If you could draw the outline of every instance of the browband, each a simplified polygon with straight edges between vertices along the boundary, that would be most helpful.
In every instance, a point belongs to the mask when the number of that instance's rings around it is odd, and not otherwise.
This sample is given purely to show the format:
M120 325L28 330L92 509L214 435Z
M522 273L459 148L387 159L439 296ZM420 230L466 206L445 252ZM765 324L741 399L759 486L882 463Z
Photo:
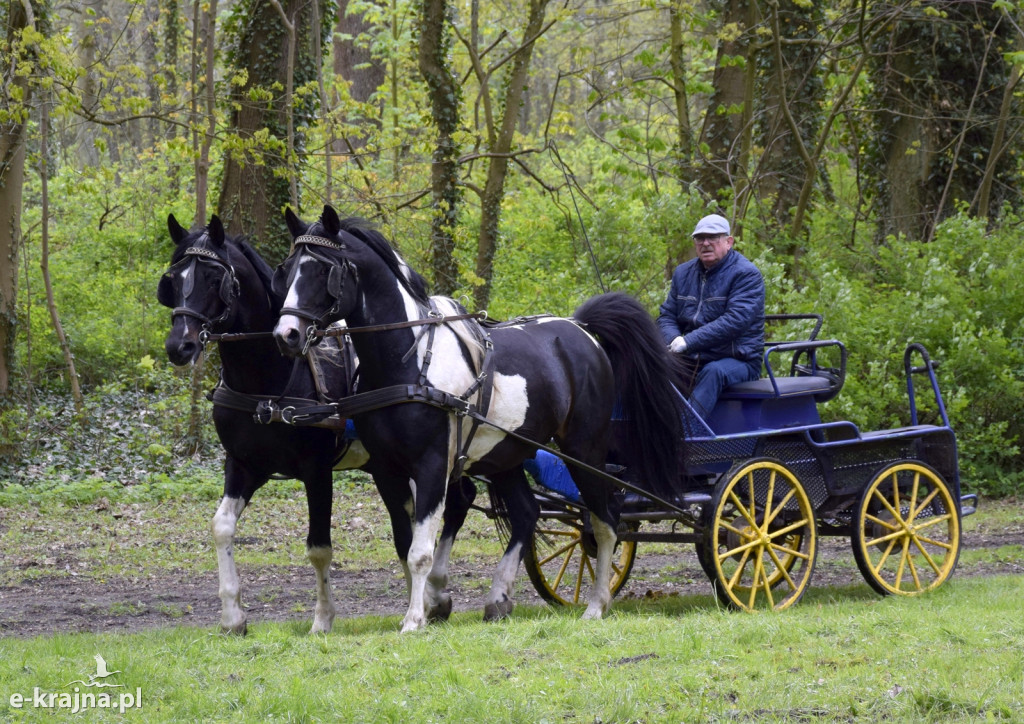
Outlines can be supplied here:
M348 248L342 243L333 242L323 237L311 235L302 235L295 238L294 245L305 244L322 246L338 250L344 250Z

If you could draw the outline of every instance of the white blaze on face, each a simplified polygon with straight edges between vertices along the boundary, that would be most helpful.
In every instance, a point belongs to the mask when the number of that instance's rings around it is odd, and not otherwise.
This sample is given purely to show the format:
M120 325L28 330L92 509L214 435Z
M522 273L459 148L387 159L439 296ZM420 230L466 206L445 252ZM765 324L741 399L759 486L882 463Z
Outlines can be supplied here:
M291 284L288 289L283 305L284 308L297 308L299 303L297 288L299 283L303 276L304 267L308 268L308 263L315 261L302 252L296 262L295 273ZM294 329L303 330L304 323L298 316L291 314L282 314L275 326L274 333L283 335L288 331Z

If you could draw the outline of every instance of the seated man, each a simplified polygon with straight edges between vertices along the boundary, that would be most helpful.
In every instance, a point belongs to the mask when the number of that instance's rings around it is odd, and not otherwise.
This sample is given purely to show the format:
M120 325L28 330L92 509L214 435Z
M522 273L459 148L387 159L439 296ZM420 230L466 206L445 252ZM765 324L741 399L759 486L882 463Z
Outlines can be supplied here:
M670 351L679 355L684 371L683 391L698 414L706 420L713 410L722 389L735 383L759 379L764 343L765 287L761 271L735 249L728 220L716 213L700 219L692 235L698 257L678 266L673 273L670 290L660 312L657 322Z

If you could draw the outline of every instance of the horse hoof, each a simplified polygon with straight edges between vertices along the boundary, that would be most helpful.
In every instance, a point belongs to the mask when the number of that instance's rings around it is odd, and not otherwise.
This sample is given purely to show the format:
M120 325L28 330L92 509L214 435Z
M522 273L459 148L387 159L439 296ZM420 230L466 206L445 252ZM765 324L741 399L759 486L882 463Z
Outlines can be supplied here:
M429 610L427 618L430 623L447 621L451 614L453 607L452 597L446 594Z
M310 633L313 634L327 634L331 633L333 621L322 622L320 621L314 621Z
M509 599L505 599L496 603L487 603L484 610L484 621L489 622L498 621L508 617L511 613L514 607L514 602Z
M244 619L240 624L228 625L227 626L222 624L220 629L222 634L228 635L247 636L247 623Z

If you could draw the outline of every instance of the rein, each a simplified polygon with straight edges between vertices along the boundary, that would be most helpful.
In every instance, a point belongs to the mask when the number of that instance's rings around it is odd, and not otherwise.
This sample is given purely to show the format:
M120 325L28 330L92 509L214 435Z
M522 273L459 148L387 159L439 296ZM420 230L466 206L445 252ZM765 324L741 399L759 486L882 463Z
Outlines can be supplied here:
M399 322L358 327L341 327L325 329L316 328L310 334L318 338L337 337L358 333L386 331L396 329L435 324L443 324L448 322L472 319L483 322L487 320L487 311L468 313L448 316L442 315ZM262 338L274 336L272 331L265 332L231 333L217 333L205 332L200 335L202 342L228 342Z

